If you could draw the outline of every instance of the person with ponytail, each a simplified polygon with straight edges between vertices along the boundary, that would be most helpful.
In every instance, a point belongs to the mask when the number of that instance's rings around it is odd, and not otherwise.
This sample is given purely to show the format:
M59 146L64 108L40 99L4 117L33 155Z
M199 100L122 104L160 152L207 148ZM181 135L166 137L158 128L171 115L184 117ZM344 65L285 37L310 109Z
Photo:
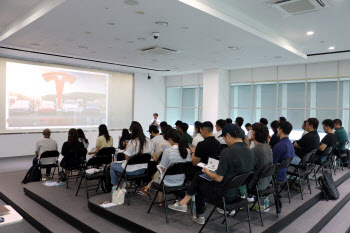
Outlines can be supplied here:
M105 124L101 124L98 129L99 129L99 135L96 142L96 147L94 151L89 152L89 155L93 155L97 154L100 149L108 147L113 147L113 140L112 136L110 136L106 125Z
M77 129L78 136L78 140L83 143L83 144L86 150L87 148L88 150L89 142L87 138L86 138L83 130L79 128L80 129Z
M131 140L127 144L126 149L124 153L125 155L125 160L129 160L133 156L137 154L152 154L154 147L152 141L144 135L142 127L138 121L133 121L130 126ZM114 173L116 172L123 173L126 163L125 161L123 164L119 163L112 163L110 167L111 181L114 188L118 185L118 181L119 177ZM135 165L131 165L127 166L127 170L126 171L127 175L139 175L143 174L148 166L148 164L139 164Z

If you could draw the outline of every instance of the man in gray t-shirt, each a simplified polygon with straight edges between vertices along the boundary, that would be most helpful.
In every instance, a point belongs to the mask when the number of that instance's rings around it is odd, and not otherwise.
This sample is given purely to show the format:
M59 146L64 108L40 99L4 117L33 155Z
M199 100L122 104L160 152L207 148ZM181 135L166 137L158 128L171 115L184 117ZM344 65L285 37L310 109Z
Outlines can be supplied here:
M46 151L58 151L58 149L57 142L54 140L50 138L51 134L51 132L49 129L45 129L44 128L43 133L44 138L36 143L35 156L35 157L33 160L33 166L37 164L38 164L41 154ZM51 168L50 167L46 169L46 176L49 177L51 172Z

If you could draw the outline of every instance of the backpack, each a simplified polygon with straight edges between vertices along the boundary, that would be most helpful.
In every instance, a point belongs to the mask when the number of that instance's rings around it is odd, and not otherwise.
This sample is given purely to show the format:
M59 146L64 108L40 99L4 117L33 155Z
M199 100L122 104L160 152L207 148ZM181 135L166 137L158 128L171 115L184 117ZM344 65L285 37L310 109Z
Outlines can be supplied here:
M40 169L39 170L39 165L35 165L33 166L29 169L21 183L25 184L31 182L40 181L42 177Z
M321 187L322 192L322 196L324 200L328 201L329 200L337 200L339 197L339 192L332 178L332 176L330 173L324 172L323 171L323 176L319 177L318 180L319 183Z

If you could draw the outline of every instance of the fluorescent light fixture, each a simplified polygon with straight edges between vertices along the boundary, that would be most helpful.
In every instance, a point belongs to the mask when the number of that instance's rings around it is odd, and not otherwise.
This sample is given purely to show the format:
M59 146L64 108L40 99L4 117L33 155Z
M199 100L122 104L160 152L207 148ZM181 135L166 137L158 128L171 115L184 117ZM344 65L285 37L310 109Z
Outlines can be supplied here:
M334 46L331 46L327 49L332 50L336 49L335 48Z
M309 31L305 34L308 35L309 35L309 36L314 34L314 32L313 31Z

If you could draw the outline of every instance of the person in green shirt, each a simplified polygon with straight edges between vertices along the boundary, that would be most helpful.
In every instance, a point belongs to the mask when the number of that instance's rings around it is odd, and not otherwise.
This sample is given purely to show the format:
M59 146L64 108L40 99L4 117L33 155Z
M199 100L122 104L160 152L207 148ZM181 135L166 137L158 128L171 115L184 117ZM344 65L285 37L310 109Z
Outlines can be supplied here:
M189 127L187 123L181 123L179 129L180 132L182 136L182 140L185 144L187 148L189 147L188 144L192 144L192 142L193 138L187 133L188 127Z
M337 138L338 144L336 145L336 149L337 151L341 151L347 149L344 147L340 148L340 147L343 142L348 140L348 136L344 128L343 126L342 128L342 121L340 119L337 119L333 120L334 124L335 134Z

